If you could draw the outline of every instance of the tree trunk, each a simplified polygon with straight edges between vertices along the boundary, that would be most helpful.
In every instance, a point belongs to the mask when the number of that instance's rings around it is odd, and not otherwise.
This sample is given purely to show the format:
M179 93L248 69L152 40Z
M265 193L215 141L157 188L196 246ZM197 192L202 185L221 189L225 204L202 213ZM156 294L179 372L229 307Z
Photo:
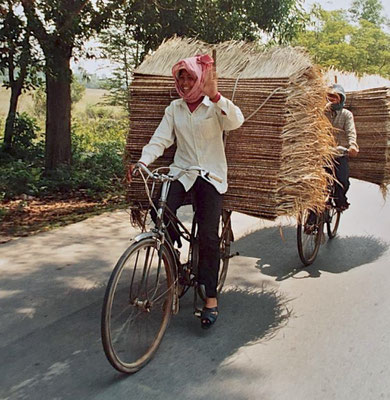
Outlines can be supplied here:
M46 171L52 170L62 164L70 164L71 160L71 81L70 58L63 54L56 53L55 55L51 54L49 59L52 60L48 66L48 71L46 74L46 91L47 95L46 112L46 136L45 165Z
M4 150L9 151L12 147L12 142L14 131L14 125L16 114L18 99L20 95L20 90L11 89L11 93L10 104L8 115L6 121L4 135Z

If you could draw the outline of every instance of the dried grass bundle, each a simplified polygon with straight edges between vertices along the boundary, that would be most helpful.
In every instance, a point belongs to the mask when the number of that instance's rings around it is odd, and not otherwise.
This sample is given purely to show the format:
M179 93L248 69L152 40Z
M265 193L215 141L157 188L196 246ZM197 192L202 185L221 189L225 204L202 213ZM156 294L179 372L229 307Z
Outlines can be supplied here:
M181 39L168 40L136 70L131 88L131 107L130 130L127 141L127 152L130 162L138 161L143 146L147 143L162 118L165 108L177 96L171 74L172 65L180 59L202 53L210 53L214 47L217 52L217 70L219 77L219 89L224 96L231 99L240 107L247 120L240 129L229 134L226 147L229 171L229 188L224 200L224 208L271 220L281 215L295 216L302 208L323 209L329 178L323 167L331 164L334 141L330 124L323 112L325 105L325 84L319 70L312 65L309 58L300 49L286 48L277 48L261 51L254 46L240 42L228 42L213 46L195 40ZM129 191L129 197L135 207L143 207L147 205L142 183L135 180ZM169 149L153 166L170 165L175 149Z

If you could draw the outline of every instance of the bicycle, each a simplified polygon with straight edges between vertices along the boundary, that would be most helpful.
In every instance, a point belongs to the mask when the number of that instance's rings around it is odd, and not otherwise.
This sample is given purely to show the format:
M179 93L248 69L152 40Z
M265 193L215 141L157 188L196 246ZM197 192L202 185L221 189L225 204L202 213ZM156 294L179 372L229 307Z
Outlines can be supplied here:
M204 178L219 180L221 179L199 167L184 168L175 176L160 173L156 170L152 172L142 164L138 163L137 168L143 178L151 207L155 207L144 173L154 182L162 182L155 227L149 232L144 232L135 237L132 243L119 259L108 281L103 303L101 321L101 333L104 352L111 365L120 372L130 374L135 373L149 362L159 347L169 323L172 314L176 314L179 309L179 299L187 292L190 287L194 287L194 314L199 317L201 310L196 307L197 296L205 300L205 292L197 282L198 250L198 235L195 211L190 232L172 212L166 204L170 184L186 173L195 171ZM231 211L223 210L221 220L220 249L222 264L219 273L217 291L221 292L226 278L230 257L230 243L234 240L231 225ZM187 262L180 262L180 252L174 246L167 230L170 223L182 239L189 243Z
M329 193L324 210L318 214L310 210L305 210L298 215L297 224L297 238L298 252L303 265L308 266L312 264L316 258L321 244L324 237L324 226L326 223L328 238L332 239L337 235L337 231L340 223L341 211L337 208L331 195L333 193L334 183L329 189ZM348 149L342 146L338 146L337 148L345 157L348 153Z

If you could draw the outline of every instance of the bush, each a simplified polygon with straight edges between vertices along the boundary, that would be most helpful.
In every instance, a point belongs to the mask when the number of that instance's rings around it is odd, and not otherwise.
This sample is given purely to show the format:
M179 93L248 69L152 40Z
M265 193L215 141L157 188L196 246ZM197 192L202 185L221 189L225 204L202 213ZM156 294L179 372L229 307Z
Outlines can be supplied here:
M0 193L5 200L11 199L21 194L37 195L39 193L41 174L42 176L42 168L34 167L22 160L15 160L3 165L0 165Z
M125 143L125 133L127 129L127 123L125 119L115 119L107 116L103 118L74 121L72 135L73 154L71 166L64 165L49 173L44 174L44 143L37 137L35 120L22 113L18 121L15 148L11 154L1 153L0 170L0 195L5 199L11 199L22 194L26 194L38 197L47 195L70 194L81 190L91 197L103 197L122 190L122 181L124 176L123 161L123 154Z

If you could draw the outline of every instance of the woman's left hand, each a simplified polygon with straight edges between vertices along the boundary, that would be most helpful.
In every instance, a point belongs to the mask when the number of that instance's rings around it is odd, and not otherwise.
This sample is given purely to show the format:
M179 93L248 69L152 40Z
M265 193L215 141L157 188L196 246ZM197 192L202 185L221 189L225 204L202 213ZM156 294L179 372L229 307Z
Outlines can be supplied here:
M215 97L218 93L218 80L216 71L214 67L213 67L208 70L205 80L203 88L203 92L205 96L206 95L211 99L215 98Z

